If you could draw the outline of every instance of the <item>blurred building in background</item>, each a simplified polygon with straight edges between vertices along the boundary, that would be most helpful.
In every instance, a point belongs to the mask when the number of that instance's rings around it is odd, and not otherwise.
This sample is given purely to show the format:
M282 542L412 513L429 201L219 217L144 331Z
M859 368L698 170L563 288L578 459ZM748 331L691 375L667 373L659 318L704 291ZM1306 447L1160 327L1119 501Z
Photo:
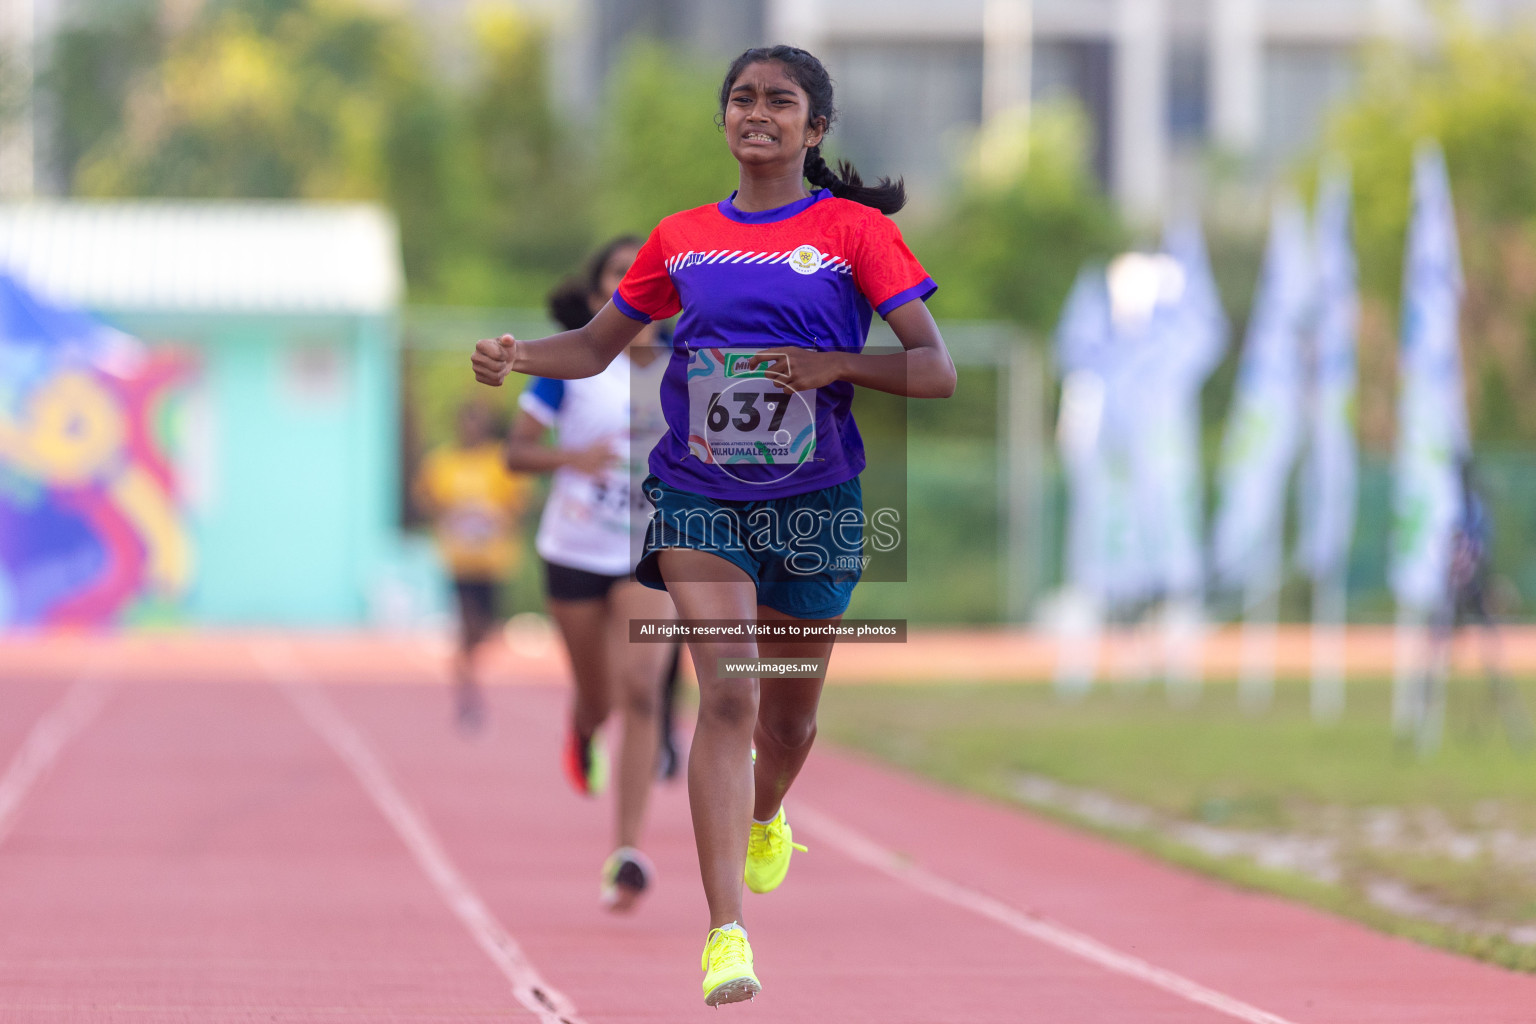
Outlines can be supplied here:
M161 355L174 354L180 371L154 398L145 420L168 461L176 514L159 517L156 528L177 534L166 538L107 537L106 542L189 552L191 584L156 619L206 624L348 625L390 617L407 558L399 532L397 312L403 289L396 224L384 210L362 204L181 202L36 202L0 206L0 264L47 301L93 311Z

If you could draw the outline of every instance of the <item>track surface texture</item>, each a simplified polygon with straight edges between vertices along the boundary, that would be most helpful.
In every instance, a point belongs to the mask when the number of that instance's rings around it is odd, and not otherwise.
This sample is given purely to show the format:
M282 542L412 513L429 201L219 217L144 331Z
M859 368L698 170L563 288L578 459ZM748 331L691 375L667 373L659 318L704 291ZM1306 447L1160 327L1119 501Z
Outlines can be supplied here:
M0 1022L28 1022L684 1022L1043 1022L1334 1024L1536 1022L1536 980L1387 937L1308 909L1223 886L1017 811L943 790L823 746L815 752L787 807L798 839L808 846L777 893L747 897L746 914L764 992L754 1003L709 1010L700 999L698 960L706 924L683 785L657 790L646 842L660 881L635 914L616 918L598 906L598 874L610 836L610 803L575 797L557 770L567 696L558 671L538 659L505 661L513 685L491 687L488 727L469 738L452 729L442 667L431 648L270 636L0 644Z

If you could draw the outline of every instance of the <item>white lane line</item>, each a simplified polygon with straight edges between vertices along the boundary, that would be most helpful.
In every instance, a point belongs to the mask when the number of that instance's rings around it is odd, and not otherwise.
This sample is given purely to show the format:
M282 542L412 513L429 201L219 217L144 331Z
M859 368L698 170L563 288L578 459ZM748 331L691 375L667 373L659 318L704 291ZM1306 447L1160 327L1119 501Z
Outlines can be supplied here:
M1250 1024L1293 1024L1287 1019L1255 1007L1111 947L1087 935L1021 911L994 898L929 872L820 812L797 802L794 807L797 827L804 822L819 841L826 842L850 858L933 897L989 919L1012 930L1117 973L1128 976Z
M0 844L8 836L23 802L36 783L48 772L59 757L64 747L94 719L105 703L111 689L111 685L87 673L76 680L64 696L35 723L0 780Z
M297 662L274 645L253 645L253 655L309 724L322 737L350 769L457 918L511 984L515 999L545 1024L583 1024L569 999L544 981L514 938L508 933L453 864L424 818L412 807L363 737L348 723L327 695L311 682Z

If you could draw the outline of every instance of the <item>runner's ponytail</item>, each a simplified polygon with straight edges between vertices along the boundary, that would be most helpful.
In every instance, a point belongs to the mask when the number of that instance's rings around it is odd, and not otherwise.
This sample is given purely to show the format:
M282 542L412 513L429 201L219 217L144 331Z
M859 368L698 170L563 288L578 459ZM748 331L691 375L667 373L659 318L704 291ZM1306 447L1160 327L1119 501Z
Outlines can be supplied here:
M874 186L864 186L861 177L851 163L845 160L840 161L835 171L825 162L819 144L806 152L804 177L814 185L831 190L834 196L872 207L887 215L898 212L905 204L904 182L899 179L893 183L887 176Z

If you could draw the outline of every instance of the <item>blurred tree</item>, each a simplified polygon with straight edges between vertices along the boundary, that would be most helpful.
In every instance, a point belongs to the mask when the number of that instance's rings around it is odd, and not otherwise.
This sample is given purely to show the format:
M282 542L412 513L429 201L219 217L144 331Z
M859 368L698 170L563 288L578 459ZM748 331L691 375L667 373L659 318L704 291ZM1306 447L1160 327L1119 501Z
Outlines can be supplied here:
M433 81L419 34L408 19L345 0L229 0L208 5L191 26L166 44L160 60L131 81L118 123L90 142L73 166L73 191L80 195L252 198L372 199L387 202L400 218L406 267L416 286L435 286L442 254L476 217L475 192L466 126L450 97ZM106 121L110 89L83 89L81 122L91 129ZM61 81L81 72L61 51L55 74ZM92 38L82 38L77 53L85 53Z
M591 191L593 174L554 112L548 88L547 40L543 28L512 8L482 7L470 23L479 65L466 98L474 145L475 173L484 186L476 223L481 245L456 252L449 299L477 304L542 306L543 295L560 275L579 264L593 242Z
M122 130L128 98L133 83L157 65L165 45L157 18L159 6L156 0L93 0L78 17L67 20L54 37L49 53L45 54L37 81L51 111L49 152L53 173L64 192L73 192L77 168L86 151Z
M647 234L660 219L672 213L723 199L737 186L738 170L721 132L713 118L718 109L718 94L725 67L698 63L653 41L639 40L629 45L611 73L601 119L603 144L596 207L602 236L623 232Z
M1090 170L1087 124L1077 108L1057 103L1036 108L1026 139L1007 140L983 137L948 211L934 227L913 229L913 243L941 286L930 305L937 316L958 318L998 318L1012 320L1044 339L1050 335L1081 264L1091 257L1105 258L1126 244L1126 232Z
M577 264L594 242L596 221L646 231L645 216L614 211L643 198L670 204L677 183L644 159L646 143L704 128L713 151L724 149L708 124L709 96L670 105L668 116L641 118L636 100L671 98L680 81L677 60L657 49L645 67L619 73L614 92L624 110L612 122L639 122L614 144L616 195L604 214L593 201L595 144L580 148L551 108L544 28L514 8L486 5L471 12L473 68L452 83L433 66L420 26L408 17L359 0L210 0L172 32L152 0L96 0L100 7L61 34L46 75L58 104L55 149L65 190L76 195L244 198L370 199L387 203L399 217L411 295L416 301L504 306L538 306L552 282Z
M1326 134L1326 148L1343 156L1352 167L1356 202L1356 228L1364 296L1361 344L1361 424L1365 439L1380 446L1390 443L1395 404L1393 385L1404 252L1409 215L1412 153L1420 139L1438 139L1445 152L1457 209L1467 287L1463 316L1463 351L1473 432L1480 442L1536 441L1536 407L1517 396L1536 392L1536 34L1506 31L1490 36L1451 16L1445 17L1441 45L1429 52L1384 47L1369 54L1359 93L1336 110Z

